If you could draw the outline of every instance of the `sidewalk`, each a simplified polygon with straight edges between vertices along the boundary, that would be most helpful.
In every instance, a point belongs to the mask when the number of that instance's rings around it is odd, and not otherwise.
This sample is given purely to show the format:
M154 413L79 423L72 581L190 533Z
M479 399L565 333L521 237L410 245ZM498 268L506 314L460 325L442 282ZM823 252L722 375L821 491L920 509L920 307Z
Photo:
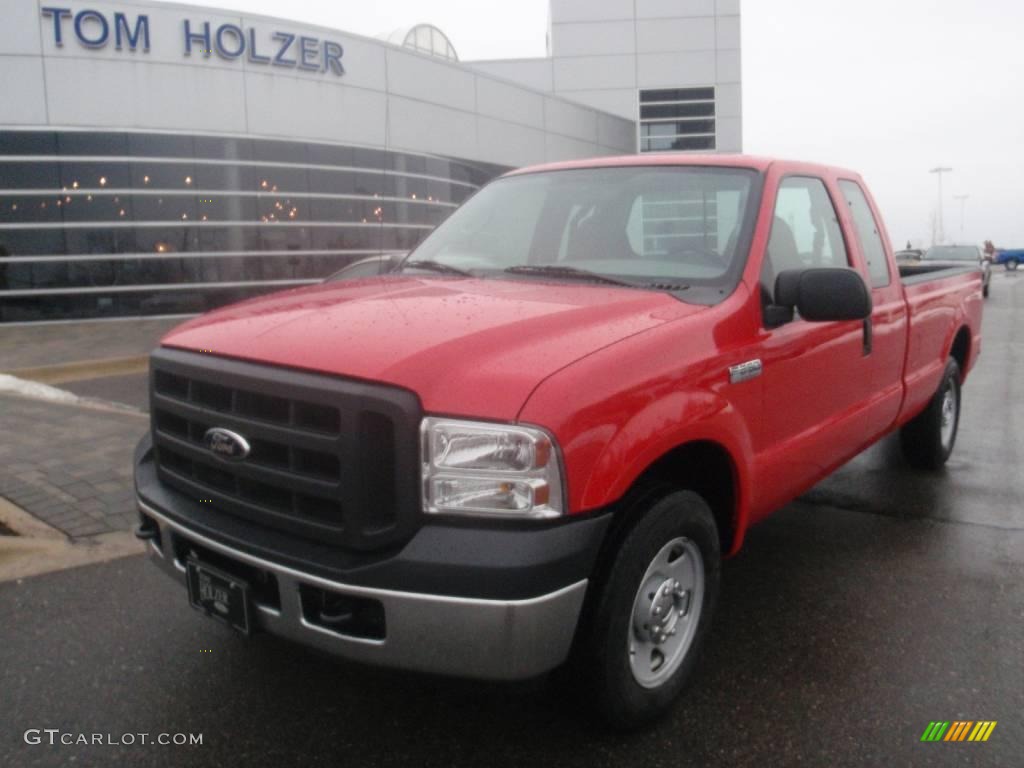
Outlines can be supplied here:
M158 340L167 330L184 321L183 319L156 319L130 318L125 320L29 325L12 325L0 324L0 373L10 373L23 369L68 365L74 363L117 360L147 355L157 344Z
M132 455L135 444L149 427L148 417L142 413L84 405L59 403L0 393L0 489L0 495L40 520L75 538L128 530L136 523L132 482Z
M140 410L103 403L103 399L133 401L118 395L132 389L144 390L148 353L156 346L160 337L181 319L135 319L35 325L0 325L0 373L47 384L100 400L56 401L0 390L0 497L74 540L130 530L136 524L131 463L134 446L149 426L148 416Z

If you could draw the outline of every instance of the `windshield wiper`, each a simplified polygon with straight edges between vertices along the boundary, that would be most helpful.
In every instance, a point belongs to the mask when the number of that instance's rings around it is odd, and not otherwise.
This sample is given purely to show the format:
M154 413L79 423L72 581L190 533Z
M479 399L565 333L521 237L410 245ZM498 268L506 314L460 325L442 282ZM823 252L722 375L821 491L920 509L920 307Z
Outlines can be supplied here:
M661 281L643 284L643 287L659 290L674 291L682 291L690 289L690 285L682 283L674 283L670 281Z
M411 268L469 277L474 277L474 275L468 271L440 262L432 260L413 260L403 262L400 266L399 271L404 271L405 268Z
M636 284L597 273L562 265L519 265L506 268L504 272L514 274L532 274L567 278L620 286L635 288Z

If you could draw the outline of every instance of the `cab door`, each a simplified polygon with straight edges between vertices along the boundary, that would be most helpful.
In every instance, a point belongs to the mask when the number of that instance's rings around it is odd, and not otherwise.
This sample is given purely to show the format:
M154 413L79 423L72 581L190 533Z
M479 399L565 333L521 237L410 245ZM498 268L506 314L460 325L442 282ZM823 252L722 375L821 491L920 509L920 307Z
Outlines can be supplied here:
M886 431L895 421L899 412L903 395L903 372L908 330L908 311L898 274L893 274L891 251L880 219L861 183L852 179L840 179L837 184L845 205L847 229L853 231L871 291L873 308L870 320L871 344L871 386L873 401L870 406L873 424L878 432Z
M762 422L755 473L753 515L760 518L798 494L849 455L852 445L858 445L865 427L861 414L872 371L870 350L865 348L865 329L862 321L809 322L796 315L791 319L772 317L775 278L782 270L854 266L832 196L824 179L809 175L783 177L777 192L773 222L761 272L762 328L759 355L762 365L763 393Z

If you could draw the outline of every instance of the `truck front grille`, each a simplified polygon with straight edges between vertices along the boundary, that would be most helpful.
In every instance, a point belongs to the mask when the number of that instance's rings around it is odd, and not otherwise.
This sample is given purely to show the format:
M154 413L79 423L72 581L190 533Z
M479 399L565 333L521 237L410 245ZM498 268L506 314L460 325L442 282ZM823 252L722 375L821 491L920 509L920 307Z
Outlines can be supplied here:
M261 524L313 539L364 550L391 545L410 535L418 524L420 504L418 481L418 434L421 411L417 396L402 389L162 348L151 359L151 417L157 470L162 480L198 502ZM227 459L209 449L203 441L207 431L217 426L243 436L251 448L245 459Z

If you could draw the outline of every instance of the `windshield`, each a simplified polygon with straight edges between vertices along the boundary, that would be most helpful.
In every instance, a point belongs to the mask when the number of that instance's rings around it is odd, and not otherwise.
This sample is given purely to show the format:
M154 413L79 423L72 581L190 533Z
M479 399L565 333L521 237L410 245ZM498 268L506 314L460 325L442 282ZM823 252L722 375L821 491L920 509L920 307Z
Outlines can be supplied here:
M927 260L958 261L965 261L976 262L980 260L979 250L973 246L935 246L927 250L923 258Z
M758 173L746 169L674 166L602 168L532 173L500 179L480 190L407 257L410 264L432 262L467 271L476 276L511 276L506 270L512 269L516 279L585 279L588 272L644 288L712 291L720 299L735 287L744 262L756 207L751 201L757 190Z

